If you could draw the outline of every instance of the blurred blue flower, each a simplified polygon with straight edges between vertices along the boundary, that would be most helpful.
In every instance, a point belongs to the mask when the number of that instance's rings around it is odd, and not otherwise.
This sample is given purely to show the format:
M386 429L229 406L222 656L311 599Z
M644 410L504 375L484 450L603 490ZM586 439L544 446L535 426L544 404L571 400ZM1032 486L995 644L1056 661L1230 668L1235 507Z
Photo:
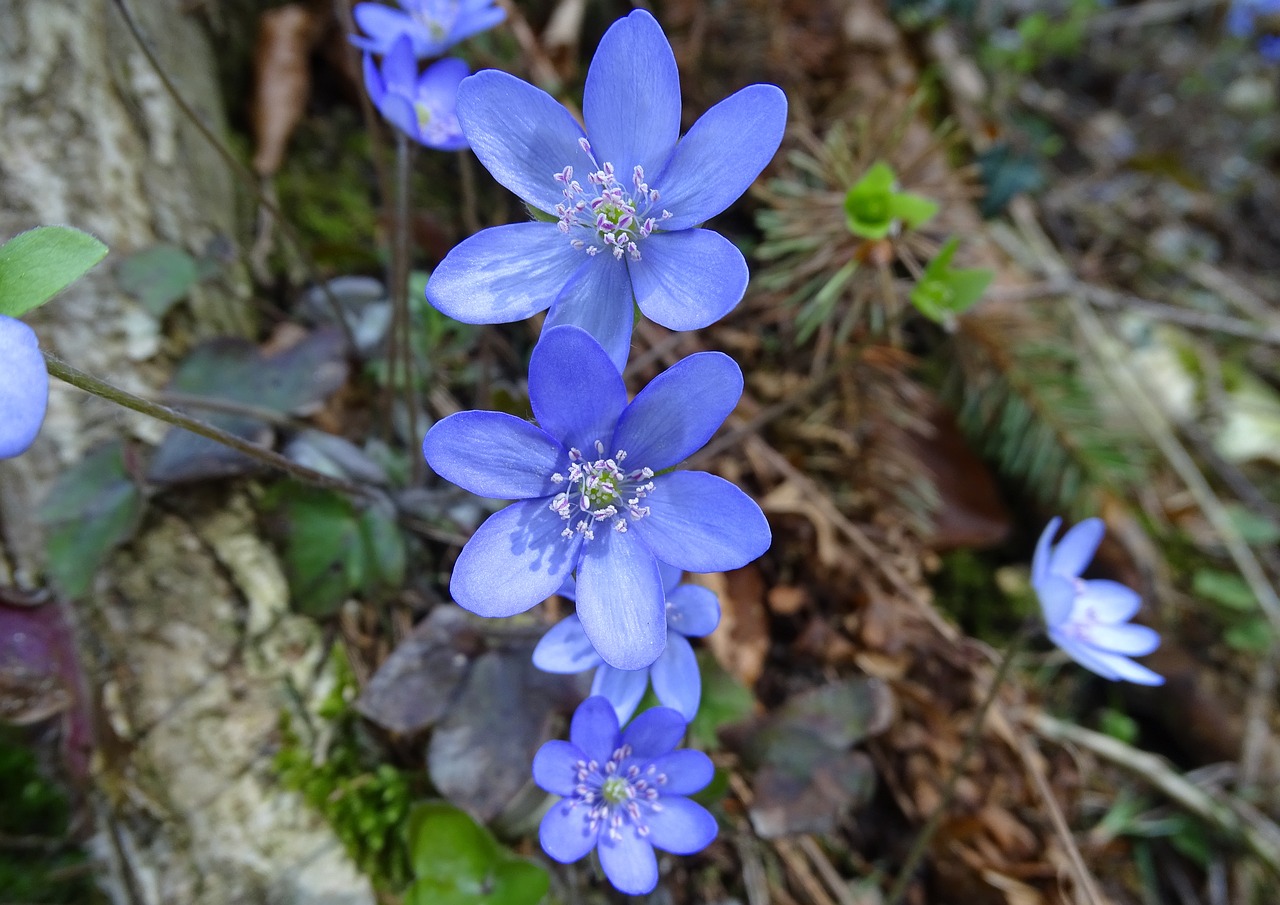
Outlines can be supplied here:
M398 0L400 9L373 2L356 3L352 11L357 24L365 34L351 36L352 43L366 52L386 55L403 34L410 38L414 55L419 59L437 56L466 38L499 24L505 17L505 12L492 0Z
M1276 26L1280 24L1280 0L1235 0L1228 13L1226 23L1228 32L1237 38L1248 39L1257 35L1257 49L1262 57L1271 62L1280 62L1280 35L1275 34Z
M614 23L605 34L590 65L584 91L585 132L567 110L546 93L506 73L487 69L465 80L458 96L459 119L475 154L495 178L545 217L537 221L486 228L455 247L435 270L425 292L438 310L460 321L479 324L518 321L550 307L546 327L570 324L586 329L603 346L620 371L627 362L636 304L648 318L673 330L695 330L715 322L735 306L745 291L749 272L741 252L718 233L695 227L724 210L748 188L777 150L785 128L787 101L776 85L749 85L710 109L680 139L681 95L675 58L661 27L649 13L639 10Z
M364 55L364 78L371 101L386 118L415 141L438 150L458 150L468 147L458 121L456 107L458 86L469 73L469 68L463 60L452 58L443 59L430 66L419 76L409 36L402 35L385 56L380 71L369 52Z
M1140 606L1141 597L1125 585L1109 580L1086 580L1079 577L1092 559L1104 533L1104 523L1098 518L1088 519L1072 527L1055 547L1051 542L1063 521L1055 516L1040 536L1032 563L1032 584L1038 595L1051 640L1080 665L1105 678L1147 685L1163 685L1163 677L1128 658L1148 654L1159 646L1160 636L1150 627L1128 623Z
M533 760L533 779L546 792L563 796L542 818L539 835L543 850L556 861L570 864L596 849L606 877L621 893L643 896L654 889L659 878L654 847L675 854L692 854L706 847L717 834L717 822L707 810L685 797L706 787L715 772L710 759L700 751L675 750L687 727L677 710L656 707L641 714L621 734L613 707L602 697L590 697L579 706L571 722L570 741L554 740L543 745Z
M701 681L697 660L687 638L705 636L715 630L720 618L719 603L713 591L697 585L680 583L682 571L659 561L658 565L666 602L666 647L651 667L634 670L620 670L605 663L593 647L576 615L567 617L549 630L539 642L533 653L533 662L538 668L551 673L575 673L596 667L591 693L603 696L610 701L620 722L625 722L634 712L650 679L661 704L679 711L686 721L694 719L700 703ZM572 601L576 599L576 582L572 578L558 592Z
M0 314L0 361L3 365L4 376L0 381L0 459L14 457L26 451L34 441L44 419L48 398L48 376L44 359L39 349L36 335L24 322Z
M581 329L563 325L546 330L531 356L528 394L537 425L501 412L465 411L448 416L429 429L423 444L425 459L439 475L481 496L517 500L488 518L465 545L453 569L450 588L454 600L478 615L496 617L520 613L554 593L576 572L577 613L588 639L605 662L620 669L646 668L661 655L667 640L665 599L658 561L692 572L722 571L743 566L765 552L772 537L758 504L731 483L708 473L673 469L703 446L735 407L744 385L738 365L720 352L690 354L658 376L628 404L624 381L600 345Z

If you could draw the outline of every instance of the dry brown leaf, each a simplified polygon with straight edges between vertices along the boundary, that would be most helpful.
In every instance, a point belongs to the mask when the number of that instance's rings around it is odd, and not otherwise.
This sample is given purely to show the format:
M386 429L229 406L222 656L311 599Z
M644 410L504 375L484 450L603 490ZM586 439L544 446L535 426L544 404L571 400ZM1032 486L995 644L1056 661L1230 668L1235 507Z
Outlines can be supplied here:
M722 615L719 627L708 638L708 646L722 667L747 687L753 687L763 671L770 643L768 613L765 605L766 587L762 576L755 566L749 565L731 572L692 576L692 580L714 591L719 597Z
M293 3L265 11L259 16L259 30L254 60L255 90L252 106L252 118L255 140L254 171L264 178L274 175L282 164L289 139L303 114L310 94L309 54L320 30L318 18L305 5Z

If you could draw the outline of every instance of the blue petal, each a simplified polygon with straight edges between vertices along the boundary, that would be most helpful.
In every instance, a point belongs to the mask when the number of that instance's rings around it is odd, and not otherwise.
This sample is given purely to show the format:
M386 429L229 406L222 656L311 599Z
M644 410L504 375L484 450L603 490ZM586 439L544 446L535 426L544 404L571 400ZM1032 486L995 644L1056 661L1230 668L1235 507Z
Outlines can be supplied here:
M649 840L655 847L674 854L686 855L700 851L713 841L718 831L718 826L713 816L702 806L683 797L671 797L663 796L660 800L661 811L656 807L646 813L645 818L650 831Z
M678 70L672 49L657 21L646 11L638 10L614 22L602 38L590 65L584 89L583 110L587 131L598 162L613 162L620 183L629 188L634 166L641 165L650 183L659 174L669 159L679 136L681 101Z
M743 194L772 158L779 147L786 125L787 103L784 93L774 85L756 84L742 89L708 110L678 144L670 164L659 179L650 181L662 192L658 204L674 215L661 224L665 230L681 230L696 226L722 211Z
M584 175L595 170L590 158L577 143L585 135L568 111L545 92L506 73L495 70L484 70L463 81L458 98L458 115L473 152L498 182L538 209L551 214L564 199L563 190L553 177L567 166Z
M621 415L612 439L614 448L627 450L628 461L638 467L646 466L657 472L676 465L703 447L735 407L741 395L743 384L741 371L732 359L720 352L702 352L688 356L660 374L643 389Z
M48 376L44 359L39 349L36 334L22 321L0 314L0 362L4 363L5 378L0 381L0 459L14 457L26 451L35 440L44 419L48 397Z
M668 632L666 648L652 666L650 672L655 694L663 705L678 711L686 721L690 721L696 716L700 702L701 686L699 666L691 646L685 637L675 632Z
M560 537L565 522L549 509L545 498L516 502L489 517L463 548L453 569L450 590L455 602L478 615L489 617L510 616L524 611L556 592L576 563L581 545L581 534L568 538Z
M576 710L571 721L570 730L570 740L602 767L620 745L619 724L612 705L602 696L594 696L586 699Z
M669 603L671 593L679 584L684 574L683 570L660 561L658 565L664 591L667 595Z
M464 2L449 36L449 44L455 44L473 35L491 28L502 22L506 15L505 10L492 4L489 0L478 0L478 2Z
M620 415L627 403L626 388L620 373L601 347L583 330L570 325L545 329L531 357L529 369L529 393L532 410L541 428L568 448L576 448L592 461L598 458L595 443L609 444ZM612 456L615 450L606 448L604 456Z
M613 530L606 521L596 527L595 539L584 542L581 563L577 571L577 612L588 637L605 662L620 669L640 669L648 666L660 655L666 643L665 608L660 578L654 557L638 539Z
M565 796L572 796L578 784L577 775L577 763L588 760L583 751L572 743L561 740L551 740L542 745L535 755L532 766L532 776L536 785L550 793Z
M1076 589L1073 581L1058 575L1050 575L1035 587L1047 627L1051 630L1056 629L1069 619L1074 608L1076 597Z
M1050 558L1050 573L1070 578L1076 578L1082 573L1091 561L1102 538L1105 528L1101 518L1090 518L1077 524L1067 531L1061 542L1054 548Z
M667 593L667 623L669 629L687 637L701 637L711 634L716 628L720 620L721 611L716 594L707 588L697 585L685 583L680 585Z
M653 321L672 330L683 331L700 329L714 323L735 307L744 294L749 276L747 265L740 251L729 241L714 231L701 229L688 229L672 233L657 233L640 242L642 259L628 262L636 301L642 312Z
M629 522L631 531L639 536L658 559L692 572L717 572L742 567L767 551L771 541L769 526L757 504L733 484L713 475L700 472L674 472L655 479L656 490L644 500L652 509L650 516Z
M556 593L560 596L572 602L576 602L576 579L571 575L566 578L564 583Z
M1052 540L1056 535L1062 521L1060 517L1054 517L1046 526L1038 539L1031 567L1033 587L1038 587L1049 576L1049 567L1052 548Z
M1098 675L1111 680L1122 680L1143 685L1155 686L1164 684L1164 678L1153 671L1121 655L1109 653L1050 631L1050 637L1056 645L1082 666Z
M362 58L362 68L366 89L371 101L378 108L386 91L382 77L370 53L365 51Z
M463 411L446 417L428 431L423 443L424 456L433 470L442 477L477 495L500 499L528 499L554 496L560 488L551 482L551 475L565 466L568 453L557 441L535 425L505 413L481 411Z
M1084 589L1080 592L1078 606L1088 608L1096 620L1105 623L1115 623L1124 622L1132 618L1141 606L1141 598L1139 594L1121 583L1103 579L1084 581Z
M689 749L679 749L655 759L651 762L657 773L666 777L666 781L658 786L663 795L689 795L700 791L710 783L714 775L714 766L709 757L702 752Z
M652 845L637 834L635 827L629 823L624 823L615 839L608 831L600 833L598 850L601 866L610 882L619 891L629 895L645 895L656 887L658 876L657 864Z
M1083 631L1089 643L1102 652L1130 656L1141 656L1149 654L1158 648L1161 642L1159 634L1147 626L1127 623L1116 625L1089 625Z
M570 798L556 803L544 816L539 827L539 838L543 849L550 858L562 863L571 863L584 857L597 843L599 828L591 828L589 818L589 808L580 805L574 809L570 807Z
M687 728L687 722L678 711L665 707L655 707L641 713L623 730L622 741L631 747L633 760L647 763L673 751L681 741Z
M382 73L385 86L388 92L408 97L413 95L418 77L418 68L411 37L406 33L395 40L383 60Z
M413 35L416 50L423 29L415 23L413 19L401 10L394 9L382 3L356 3L352 11L355 22L365 34L352 36L352 43L365 50L380 55L386 54L400 37L405 34ZM427 52L418 56L429 56Z
M453 248L432 274L427 284L426 297L439 311L459 321L476 324L499 323L521 320L549 307L583 262L581 253L573 249L553 223L529 222L488 228L471 236Z
M535 647L532 657L533 664L543 671L560 674L575 674L600 665L602 661L590 643L576 616L568 616L546 632Z
M457 118L456 107L457 90L461 81L470 73L469 67L465 61L455 58L445 58L428 67L419 79L416 88L417 101L426 106L429 113L429 119L425 125L419 124L419 140L427 146L440 150L460 150L468 146Z
M459 58L449 57L440 60L428 67L418 80L416 90L419 95L429 97L443 109L456 109L457 92L462 80L471 73L467 62Z
M630 719L643 696L648 684L649 669L620 670L605 664L598 668L593 679L591 694L604 696L612 705L620 723Z
M382 116L395 127L416 141L420 140L419 125L416 112L409 100L402 95L388 91L383 96L377 107Z
M554 301L544 326L573 325L585 330L603 347L618 371L624 370L630 351L634 316L634 299L630 275L625 264L605 253L591 257L584 256L585 260Z

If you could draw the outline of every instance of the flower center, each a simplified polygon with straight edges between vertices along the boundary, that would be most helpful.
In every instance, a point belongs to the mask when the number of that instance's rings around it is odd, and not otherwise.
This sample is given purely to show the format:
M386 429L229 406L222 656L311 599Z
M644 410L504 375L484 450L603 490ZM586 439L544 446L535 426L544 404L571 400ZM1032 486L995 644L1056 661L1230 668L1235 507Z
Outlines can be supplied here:
M578 761L575 765L576 786L570 804L571 809L580 806L588 808L588 821L591 831L604 825L613 840L621 838L620 828L629 821L640 836L648 835L649 829L645 821L645 812L662 812L659 788L668 782L668 777L651 764L644 768L629 761L633 752L629 745L623 745L612 753L610 758L603 766L595 761Z
M611 520L614 530L624 534L628 529L628 516L635 521L648 515L651 509L640 502L654 490L654 472L648 467L625 472L620 465L627 457L626 450L618 450L612 458L605 457L603 442L595 443L598 459L589 462L576 447L569 450L569 466L567 474L555 473L550 477L554 484L569 484L568 488L554 496L548 507L568 523L578 514L578 522L565 527L562 536L571 539L575 533L581 534L588 540L594 539L595 525Z
M608 249L616 259L622 259L624 254L637 261L641 259L639 242L650 235L660 223L673 215L664 209L657 217L649 215L659 199L659 193L646 184L643 168L637 165L632 172L632 188L628 191L616 178L613 163L597 163L587 139L581 138L578 143L598 168L587 176L590 189L585 189L574 177L573 167L568 166L552 176L561 186L565 201L556 206L560 231L572 237L571 246L593 256Z
M433 40L439 42L445 40L459 14L459 0L420 0L410 12L410 17L426 29Z

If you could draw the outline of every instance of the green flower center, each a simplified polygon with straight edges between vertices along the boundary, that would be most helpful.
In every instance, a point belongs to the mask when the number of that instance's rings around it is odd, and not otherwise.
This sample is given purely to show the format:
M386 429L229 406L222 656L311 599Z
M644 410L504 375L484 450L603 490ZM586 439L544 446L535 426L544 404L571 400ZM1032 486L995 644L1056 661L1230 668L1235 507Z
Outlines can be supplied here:
M630 783L624 778L614 775L603 782L599 792L607 803L615 805L625 803L629 798Z

